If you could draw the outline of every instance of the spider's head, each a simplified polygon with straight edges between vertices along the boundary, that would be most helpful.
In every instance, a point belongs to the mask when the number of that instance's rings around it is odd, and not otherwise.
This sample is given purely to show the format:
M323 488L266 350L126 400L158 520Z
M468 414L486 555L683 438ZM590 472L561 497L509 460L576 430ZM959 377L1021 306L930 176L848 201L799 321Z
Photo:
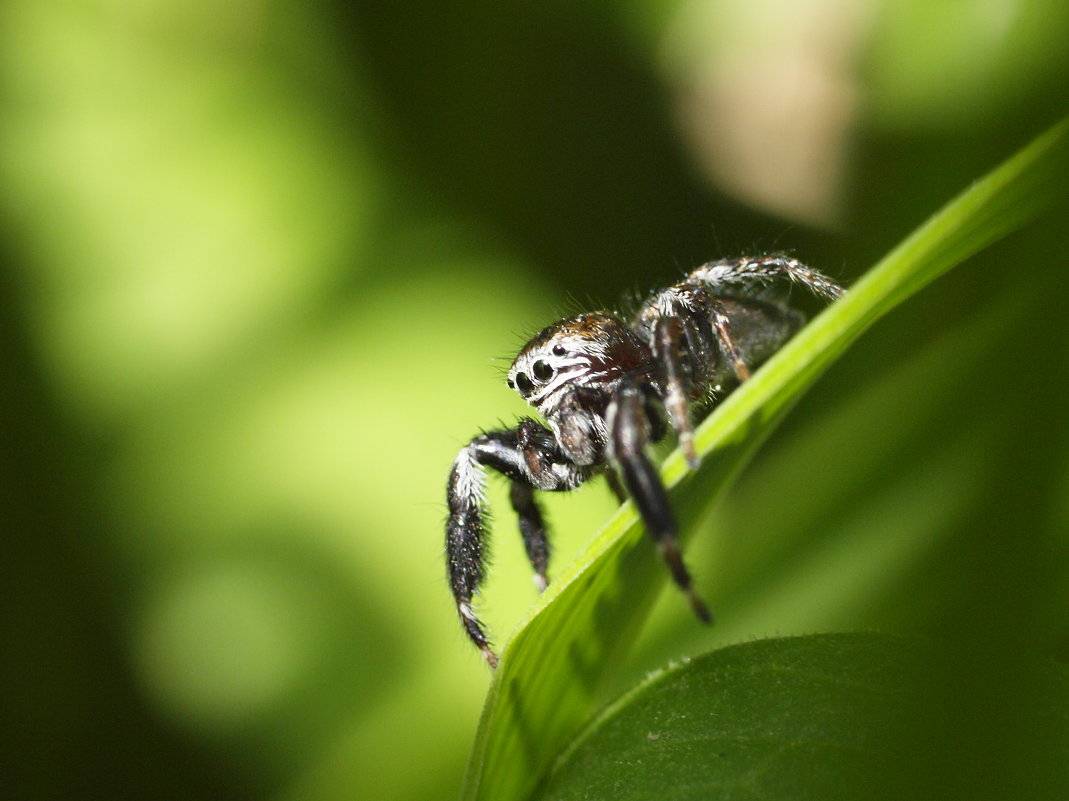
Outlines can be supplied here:
M563 396L576 387L611 383L623 373L634 368L642 361L642 350L632 333L622 321L607 313L592 312L561 320L546 328L530 340L519 353L508 372L507 384L518 391L525 400L548 416L556 408Z

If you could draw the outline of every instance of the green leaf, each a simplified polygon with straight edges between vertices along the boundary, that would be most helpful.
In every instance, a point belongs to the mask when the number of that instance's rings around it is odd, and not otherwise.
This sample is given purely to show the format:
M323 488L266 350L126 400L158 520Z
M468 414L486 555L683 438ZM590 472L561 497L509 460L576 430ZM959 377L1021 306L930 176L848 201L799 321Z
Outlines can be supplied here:
M920 770L933 746L914 726L920 720L927 731L944 713L930 689L935 682L958 675L957 653L950 645L867 634L836 634L759 641L725 648L655 674L603 711L562 755L535 797L541 801L670 799L789 799L823 801L893 796L906 787L912 792L898 797L945 793L930 786L931 778ZM1069 674L1058 665L1025 661L1017 668L1043 690L1043 704L1019 709L1033 735L1026 758L1033 780L1027 797L1061 799L1069 793L1069 724L1063 712L1069 702ZM999 770L1004 772L1011 757L1021 755L1020 741L999 747ZM953 778L955 791L963 784L984 797L992 797L967 775ZM960 738L953 743L957 750L974 746ZM1052 778L1039 787L1034 779L1045 774ZM994 705L985 697L988 717Z
M704 461L698 471L688 472L678 451L666 460L662 472L680 518L684 539L769 433L824 369L876 320L964 259L1028 222L1064 194L1069 178L1069 121L1065 119L939 211L852 286L846 296L827 309L717 408L697 430L695 444ZM623 506L543 595L504 649L488 695L467 774L463 798L505 801L528 798L558 753L596 709L605 672L632 643L667 573L644 538L638 514L630 503Z

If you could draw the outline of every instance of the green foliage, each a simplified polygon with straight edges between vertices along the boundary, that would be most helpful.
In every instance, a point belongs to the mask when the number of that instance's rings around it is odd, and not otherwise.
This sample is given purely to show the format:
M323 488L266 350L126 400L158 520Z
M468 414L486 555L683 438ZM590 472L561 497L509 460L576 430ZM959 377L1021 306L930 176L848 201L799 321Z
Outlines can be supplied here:
M691 529L786 411L839 353L879 318L947 270L1060 200L1069 174L1069 121L1063 121L950 203L871 270L840 300L813 322L715 411L696 433L696 447L706 462L693 476L684 472L680 454L673 455L662 472L680 509L684 530ZM551 588L506 647L488 698L467 779L465 799L525 799L562 747L592 711L604 673L630 645L654 595L666 578L643 541L636 511L629 503L614 517Z

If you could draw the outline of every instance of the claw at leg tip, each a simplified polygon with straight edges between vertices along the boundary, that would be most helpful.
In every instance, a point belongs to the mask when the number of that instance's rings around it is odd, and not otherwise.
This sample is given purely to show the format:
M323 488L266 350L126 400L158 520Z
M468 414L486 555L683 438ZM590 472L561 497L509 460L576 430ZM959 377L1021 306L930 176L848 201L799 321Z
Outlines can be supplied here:
M487 662L491 669L496 669L499 661L497 655L487 646L483 646L480 648Z
M696 593L690 592L688 595L692 609L698 618L705 624L712 624L713 620L712 615L705 603Z
M687 437L680 442L687 465L692 470L696 470L700 465L700 459L696 452L691 438Z

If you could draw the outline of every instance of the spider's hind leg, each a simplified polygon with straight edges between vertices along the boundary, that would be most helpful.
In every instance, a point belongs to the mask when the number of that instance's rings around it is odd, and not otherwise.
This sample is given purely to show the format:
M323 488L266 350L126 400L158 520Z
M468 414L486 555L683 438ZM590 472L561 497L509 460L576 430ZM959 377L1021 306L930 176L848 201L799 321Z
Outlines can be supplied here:
M804 287L815 295L829 301L834 300L844 293L844 289L822 273L807 266L798 260L782 255L770 255L761 257L724 260L703 265L689 275L688 281L706 285L716 294L735 294L741 289L745 290L757 285L770 284L781 278Z

